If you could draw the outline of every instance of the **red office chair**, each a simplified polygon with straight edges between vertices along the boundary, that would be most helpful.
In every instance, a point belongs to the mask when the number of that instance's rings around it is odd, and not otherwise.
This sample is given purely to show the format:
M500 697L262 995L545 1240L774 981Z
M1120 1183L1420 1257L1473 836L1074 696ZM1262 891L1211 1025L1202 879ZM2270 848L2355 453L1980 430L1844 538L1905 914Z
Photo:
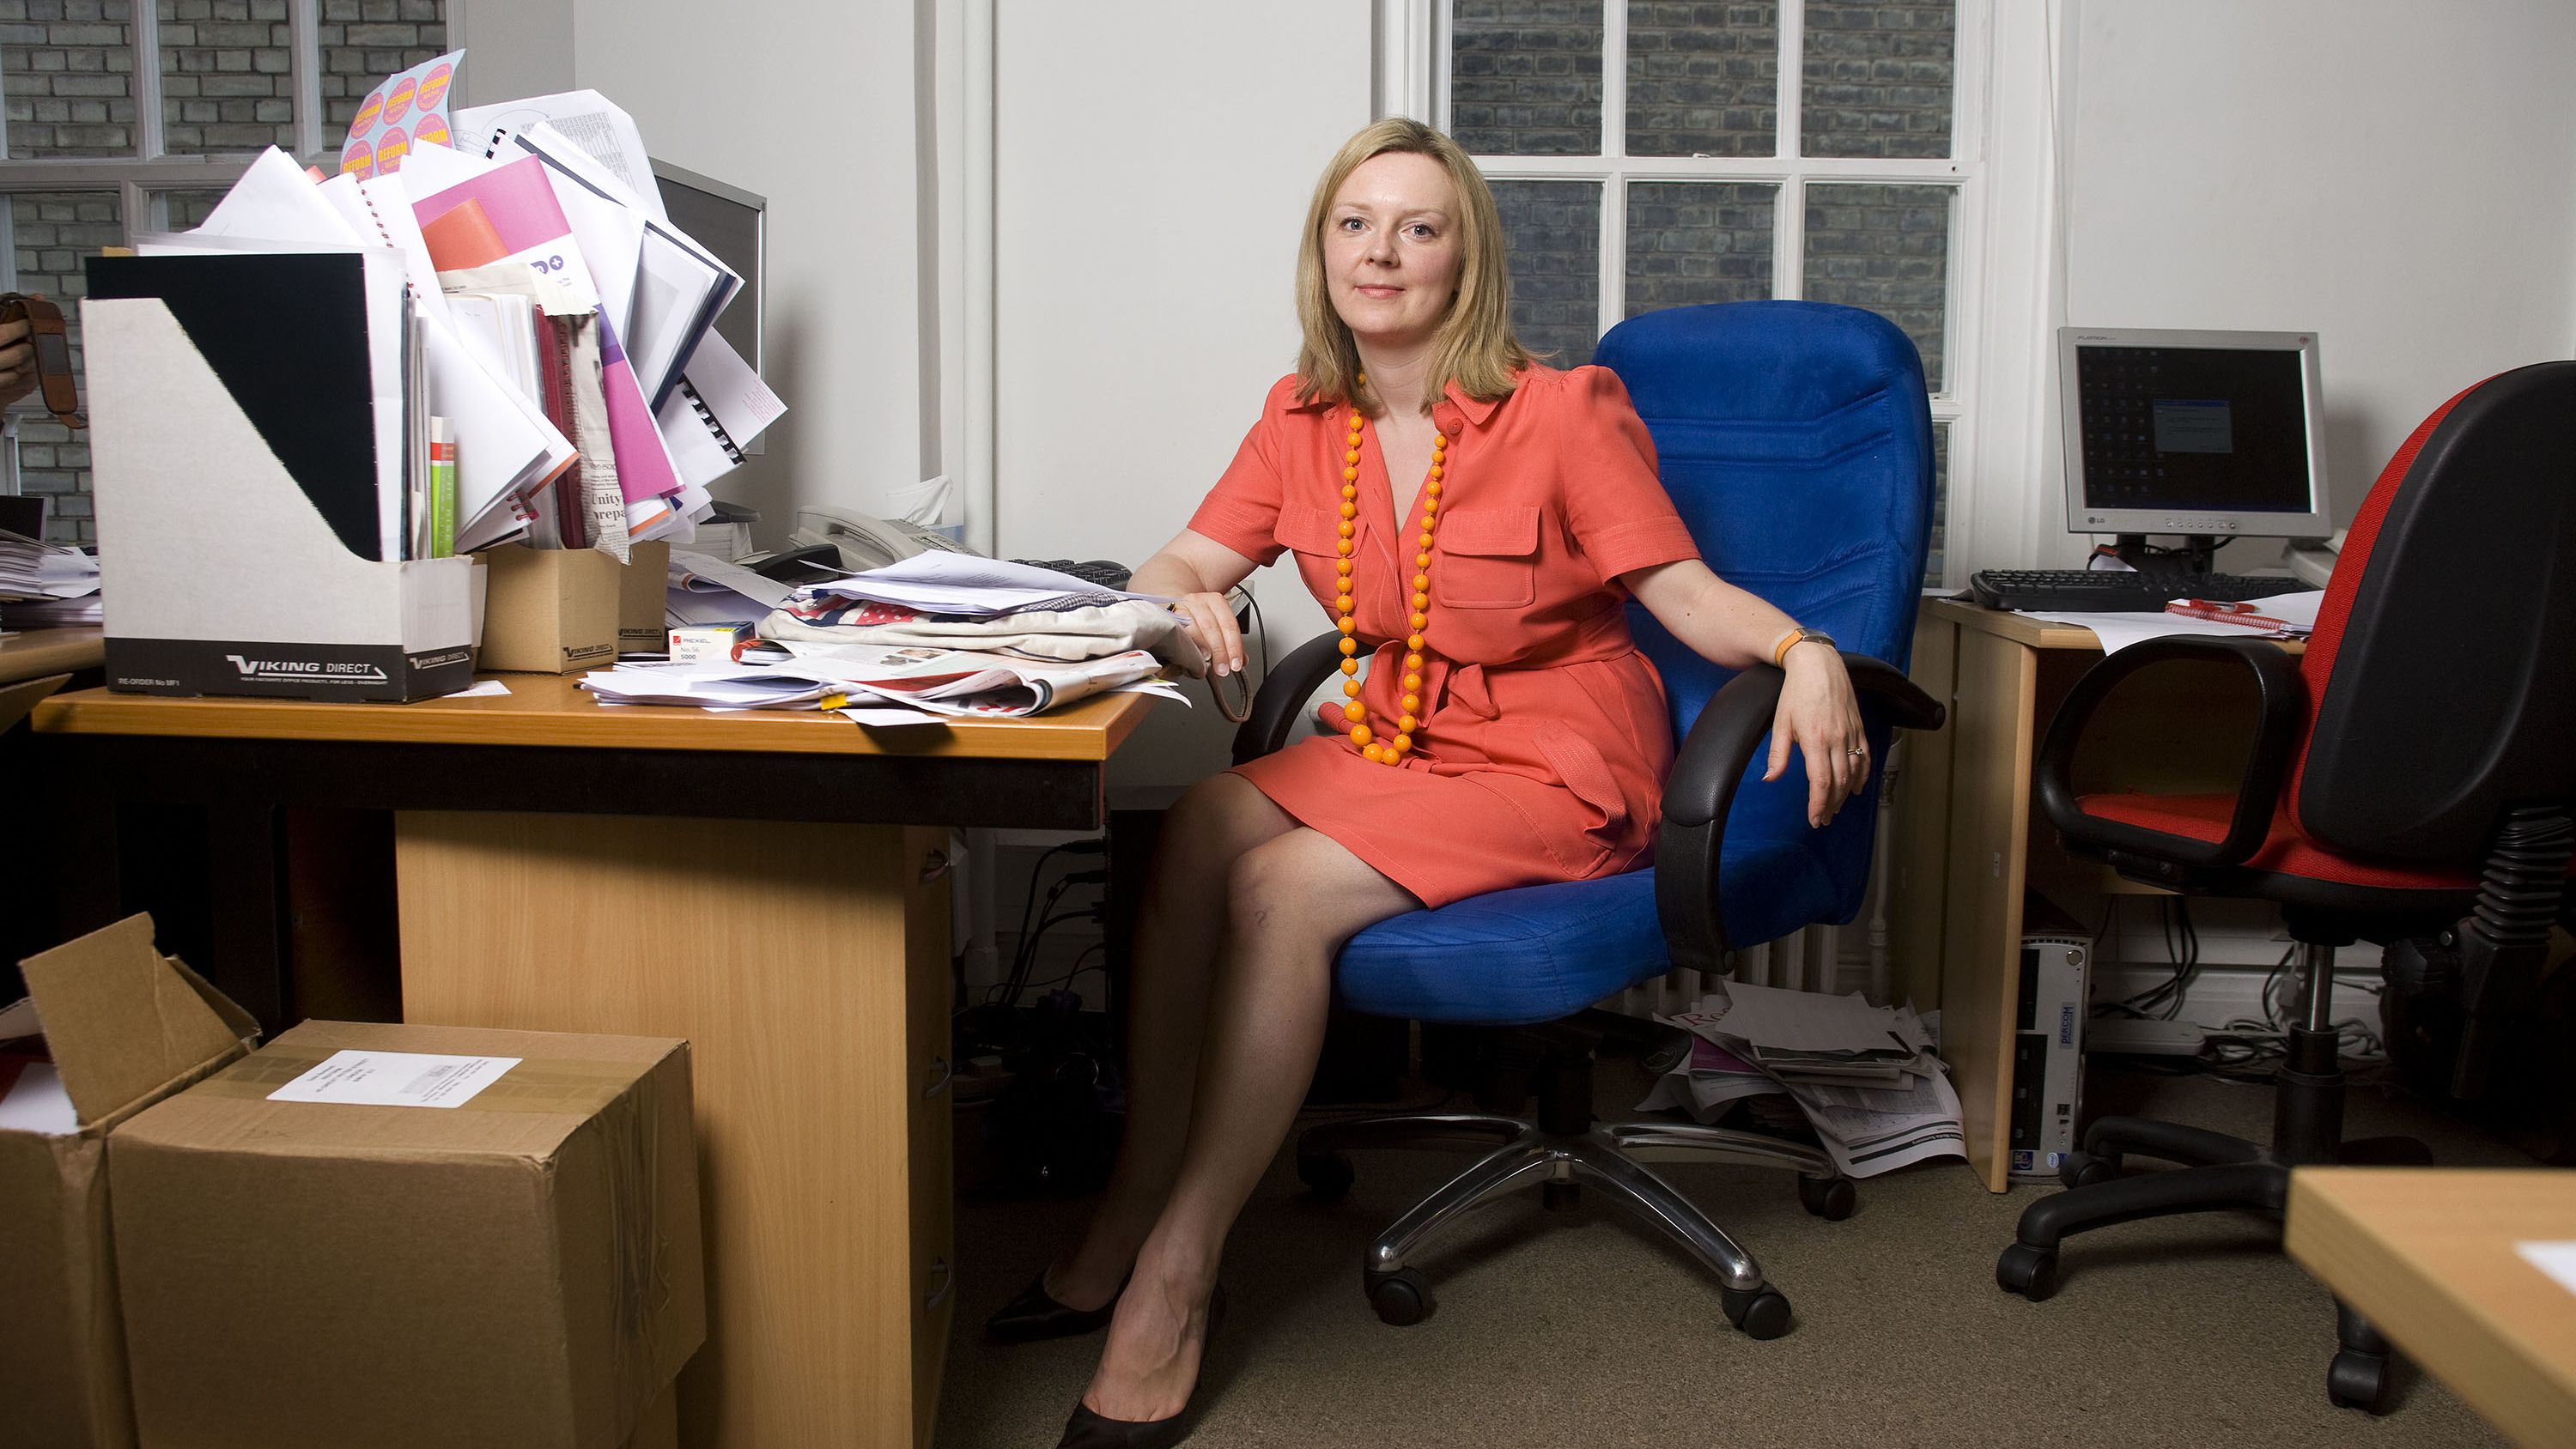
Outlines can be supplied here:
M2419 426L2384 469L2349 533L2303 660L2262 641L2174 638L2124 649L2081 678L2054 723L2035 767L2040 801L2071 850L2106 862L2125 876L2177 891L2278 901L2298 949L2303 1021L2290 1029L2269 1147L2178 1124L2117 1116L2094 1121L2060 1174L2070 1190L2032 1204L1996 1266L1999 1285L2037 1301L2054 1291L2060 1242L2069 1234L2140 1218L2235 1208L2281 1214L2294 1163L2429 1161L2423 1146L2401 1139L2342 1142L2343 1083L2329 1011L2335 948L2361 939L2388 945L2393 989L2446 998L2466 1023L2452 1090L2475 1098L2486 1074L2479 1035L2528 1000L2565 898L2576 800L2576 470L2576 362L2552 362L2500 374L2457 395ZM2259 718L2234 794L2077 793L2074 758L2087 725L2134 676L2174 660L2218 661L2251 672ZM2339 1347L2327 1379L2335 1403L2383 1411L2388 1344L2357 1315L2339 1305ZM2189 1164L2184 1169L2121 1175L2131 1153Z

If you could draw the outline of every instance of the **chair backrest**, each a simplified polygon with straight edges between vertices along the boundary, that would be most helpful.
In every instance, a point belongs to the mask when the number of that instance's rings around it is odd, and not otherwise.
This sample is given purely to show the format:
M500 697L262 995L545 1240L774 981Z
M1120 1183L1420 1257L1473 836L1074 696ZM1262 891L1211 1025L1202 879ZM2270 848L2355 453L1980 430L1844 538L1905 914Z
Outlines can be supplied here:
M1595 358L1620 376L1655 442L1662 481L1714 573L1834 636L1841 648L1907 667L1931 526L1934 456L1924 372L1911 339L1884 317L1856 308L1800 301L1755 301L1670 309L1629 318L1603 337ZM1817 856L1832 878L1843 919L1856 910L1865 887L1878 778L1824 833L1807 830L1802 768L1764 786L1759 755L1731 812L1726 845L1796 842ZM1700 659L1632 602L1631 629L1664 678L1678 739L1733 672ZM1886 759L1889 730L1878 724L1869 731L1875 759Z
M2576 362L2561 361L2504 372L2463 392L2427 418L2385 467L2346 537L2302 665L2308 715L2289 790L2294 819L2317 842L2356 855L2460 864L2480 858L2510 807L2576 802L2576 525Z

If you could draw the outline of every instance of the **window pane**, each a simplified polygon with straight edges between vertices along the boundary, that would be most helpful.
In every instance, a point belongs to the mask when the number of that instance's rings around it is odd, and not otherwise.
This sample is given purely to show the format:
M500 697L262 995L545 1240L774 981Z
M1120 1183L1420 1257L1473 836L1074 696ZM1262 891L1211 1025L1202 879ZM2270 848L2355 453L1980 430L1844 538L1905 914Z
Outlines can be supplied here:
M9 154L14 158L132 156L137 145L130 34L131 0L92 0L86 4L22 0L0 9L8 39L0 48L0 90L5 90Z
M448 49L443 22L444 0L320 0L318 43L323 55L319 86L324 105L324 149L334 154L361 102L383 77L436 57Z
M1675 306L1766 298L1772 295L1775 188L1760 184L1632 183L1628 191L1624 316Z
M177 232L190 230L202 224L226 193L220 189L158 192L154 196L162 203L162 220L157 223L156 229Z
M1480 155L1598 155L1602 136L1602 0L1456 0L1453 10L1451 57L1451 134L1470 153Z
M1889 317L1912 338L1922 355L1927 381L1935 394L1946 390L1943 366L1947 268L1954 189L1946 186L1811 185L1806 188L1804 294L1807 299L1862 307Z
M1741 0L1737 3L1694 3L1690 0L1628 0L1626 153L1635 156L1772 156L1776 150L1779 33L1777 0Z
M1599 334L1600 186L1589 181L1492 181L1501 220L1512 284L1512 320L1522 343L1552 367L1569 368L1589 363Z
M1843 0L1804 0L1805 53L1802 74L1802 154L1813 157L1938 158L1950 155L1955 68L1955 0L1881 0L1869 5Z
M1924 586L1940 588L1943 584L1946 536L1946 506L1951 425L1945 422L1935 422L1933 429L1935 476Z
M273 145L296 150L291 75L292 33L287 0L156 0L165 149L172 155L254 151Z
M62 305L77 377L84 357L76 299L85 294L84 258L123 241L118 194L114 191L19 193L9 199L8 215L19 289L44 295ZM95 542L89 491L89 450L86 438L57 423L32 399L14 408L19 417L21 486L24 493L51 495L49 534L62 542Z

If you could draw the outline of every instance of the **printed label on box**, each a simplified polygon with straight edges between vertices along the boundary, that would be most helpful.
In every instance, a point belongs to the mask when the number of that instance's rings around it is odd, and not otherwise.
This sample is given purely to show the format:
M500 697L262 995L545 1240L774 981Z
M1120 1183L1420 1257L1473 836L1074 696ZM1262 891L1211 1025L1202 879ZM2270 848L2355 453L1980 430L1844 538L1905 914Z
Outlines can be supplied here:
M341 1050L268 1095L268 1100L353 1105L372 1105L453 1109L463 1105L522 1061L518 1058L444 1055L369 1050Z

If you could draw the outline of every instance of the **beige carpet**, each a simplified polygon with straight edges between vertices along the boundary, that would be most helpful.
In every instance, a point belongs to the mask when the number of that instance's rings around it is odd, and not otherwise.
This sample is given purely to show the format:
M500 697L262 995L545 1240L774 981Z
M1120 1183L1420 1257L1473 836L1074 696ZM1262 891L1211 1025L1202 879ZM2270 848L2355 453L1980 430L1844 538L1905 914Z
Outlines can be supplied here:
M1375 1449L1519 1449L1523 1446L2374 1445L2492 1445L2504 1442L2437 1382L2401 1365L2395 1412L2382 1420L2329 1406L2323 1386L2335 1321L2327 1292L2274 1251L2256 1218L2198 1217L2112 1227L2069 1241L2056 1296L2036 1306L1995 1287L1992 1263L2038 1186L1989 1195L1954 1161L1863 1181L1860 1211L1838 1225L1805 1214L1787 1174L1718 1167L1660 1167L1754 1255L1797 1313L1786 1337L1756 1343L1726 1324L1713 1283L1684 1255L1592 1193L1569 1212L1546 1213L1534 1194L1486 1209L1417 1259L1438 1294L1437 1312L1410 1329L1381 1325L1362 1296L1359 1263L1365 1242L1463 1161L1423 1151L1357 1154L1358 1183L1341 1203L1321 1207L1302 1194L1285 1152L1237 1225L1224 1269L1231 1309L1201 1392L1209 1397L1192 1445ZM1070 1239L1086 1205L1059 1201L974 1201L959 1204L960 1297L936 1442L954 1449L1048 1449L1096 1362L1097 1337L998 1349L981 1341L981 1321ZM2270 1090L2215 1081L2096 1073L2092 1107L2160 1114L2251 1137L2268 1135ZM2521 1155L2455 1122L2375 1090L2355 1090L2347 1135L2405 1132L2427 1139L2445 1165L2530 1165ZM1619 1117L1643 1092L1633 1064L1604 1062L1601 1114Z

